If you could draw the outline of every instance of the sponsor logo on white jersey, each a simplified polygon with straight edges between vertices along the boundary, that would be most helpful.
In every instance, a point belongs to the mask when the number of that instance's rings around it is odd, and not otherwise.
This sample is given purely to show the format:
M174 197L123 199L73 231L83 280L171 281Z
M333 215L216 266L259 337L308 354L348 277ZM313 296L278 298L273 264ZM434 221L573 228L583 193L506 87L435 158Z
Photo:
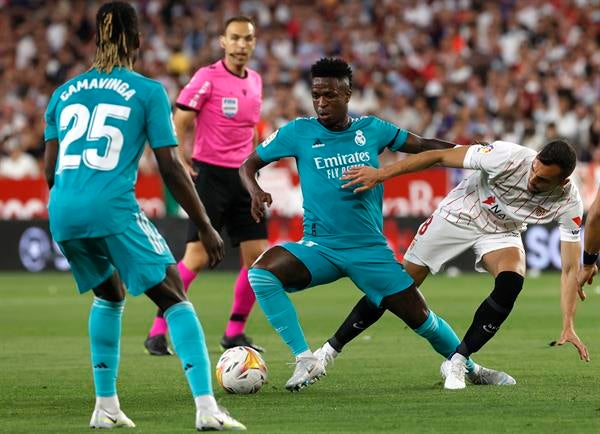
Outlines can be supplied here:
M478 148L476 152L480 153L487 154L491 153L493 151L494 147L492 144L487 144L489 145L483 145Z

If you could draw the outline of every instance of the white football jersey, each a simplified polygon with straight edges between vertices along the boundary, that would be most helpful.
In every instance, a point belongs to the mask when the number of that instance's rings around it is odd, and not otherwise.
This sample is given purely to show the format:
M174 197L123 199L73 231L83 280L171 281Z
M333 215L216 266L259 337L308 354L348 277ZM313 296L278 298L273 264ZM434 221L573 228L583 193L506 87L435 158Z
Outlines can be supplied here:
M572 182L544 193L532 193L527 190L527 186L534 159L537 153L533 150L510 142L498 141L488 145L473 145L469 147L464 160L464 168L477 170L460 182L440 203L435 213L448 221L466 226L471 226L485 233L512 232L523 232L529 224L542 224L556 221L560 227L561 241L579 241L580 226L582 222L583 206L578 190Z

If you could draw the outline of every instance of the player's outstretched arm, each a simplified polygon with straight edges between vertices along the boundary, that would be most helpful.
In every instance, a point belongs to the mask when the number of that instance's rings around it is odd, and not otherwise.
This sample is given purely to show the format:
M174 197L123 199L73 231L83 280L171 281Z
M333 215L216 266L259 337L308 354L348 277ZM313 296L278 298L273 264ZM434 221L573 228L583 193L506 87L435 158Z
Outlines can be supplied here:
M271 195L263 190L258 183L256 175L261 168L267 165L258 155L254 150L240 167L239 172L242 183L249 193L252 199L251 212L252 216L257 223L265 216L266 212L265 204L270 207L272 200Z
M579 241L575 242L561 241L561 261L562 265L561 280L561 308L563 316L563 329L559 340L556 344L561 345L569 342L575 346L578 351L581 360L590 361L589 353L586 347L577 335L574 328L574 322L578 295L583 301L586 297L577 281L577 274L579 267L579 260L581 256L581 245Z
M47 184L49 189L53 188L54 183L54 179L56 168L56 164L58 153L58 141L55 139L46 141L45 145L44 158L44 172Z
M217 231L212 226L210 220L202 203L194 187L191 179L189 175L186 171L176 152L175 147L160 147L153 150L155 154L161 175L166 185L169 189L176 201L181 205L200 232L202 242L209 256L209 266L214 267L223 259L224 253L224 243Z
M591 284L595 275L597 274L598 270L596 263L600 249L600 191L599 191L588 212L584 233L584 263L578 273L578 282L581 287L586 283Z
M348 182L341 187L348 188L361 185L353 190L357 193L371 189L376 185L392 177L407 173L419 171L433 166L437 164L446 167L462 168L468 147L460 147L450 149L426 151L406 158L393 164L377 169L369 166L355 167L348 170L340 179Z
M431 150L451 149L457 146L457 144L434 138L424 138L415 134L409 132L406 141L400 150L400 152L403 152L411 154L415 154Z

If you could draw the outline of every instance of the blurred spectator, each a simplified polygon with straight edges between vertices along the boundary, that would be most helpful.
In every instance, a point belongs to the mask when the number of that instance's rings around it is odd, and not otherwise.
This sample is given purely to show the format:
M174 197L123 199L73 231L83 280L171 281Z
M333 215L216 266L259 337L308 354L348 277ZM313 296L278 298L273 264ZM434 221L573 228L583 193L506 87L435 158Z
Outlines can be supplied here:
M4 177L12 179L20 179L30 177L37 177L40 173L39 162L31 155L24 151L24 146L19 143L13 138L7 142L5 147L8 151L8 155L0 158L0 177ZM28 135L26 137L31 140L36 139Z
M313 114L307 72L312 62L325 55L344 57L354 68L354 94L351 107L352 115L376 114L415 132L464 143L502 138L538 148L547 137L564 136L573 142L582 161L600 160L600 2L596 0L527 0L494 2L479 0L316 0L203 0L134 0L139 12L144 44L138 62L140 71L162 82L172 99L189 79L190 72L219 58L218 36L225 18L242 13L252 15L258 23L259 43L251 66L264 76L264 99L261 132L267 134L294 117ZM37 158L41 157L42 117L47 100L55 85L82 71L95 51L93 32L95 1L58 0L54 2L30 0L15 2L0 2L0 131L0 155L4 161L15 152ZM146 171L156 170L150 158L143 166Z

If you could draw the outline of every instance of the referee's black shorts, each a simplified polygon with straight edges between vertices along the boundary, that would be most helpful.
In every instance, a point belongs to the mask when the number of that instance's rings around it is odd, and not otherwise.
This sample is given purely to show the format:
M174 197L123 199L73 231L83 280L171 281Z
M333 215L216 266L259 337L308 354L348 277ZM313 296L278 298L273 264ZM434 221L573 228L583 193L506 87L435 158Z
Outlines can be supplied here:
M267 226L264 218L260 223L256 223L251 215L251 199L249 194L243 186L237 168L228 168L216 166L194 160L193 165L196 172L195 185L197 192L205 207L212 224L218 232L225 228L233 246L238 246L241 242L253 240L267 239ZM199 241L199 236L197 227L189 220L187 242Z

